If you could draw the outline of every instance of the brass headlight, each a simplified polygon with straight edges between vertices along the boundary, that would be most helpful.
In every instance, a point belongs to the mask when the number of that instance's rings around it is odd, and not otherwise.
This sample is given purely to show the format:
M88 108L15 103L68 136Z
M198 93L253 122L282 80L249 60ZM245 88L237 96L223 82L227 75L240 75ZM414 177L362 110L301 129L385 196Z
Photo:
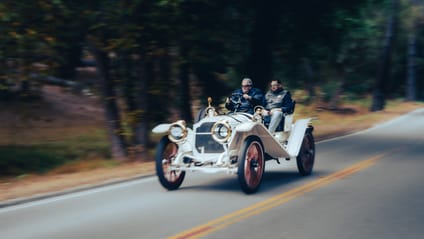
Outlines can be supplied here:
M220 143L226 143L229 139L231 137L232 131L231 127L227 121L217 121L213 126L211 130L212 136L214 140Z
M177 143L184 141L187 136L187 132L186 124L184 120L180 120L170 125L168 132L168 137L172 142Z

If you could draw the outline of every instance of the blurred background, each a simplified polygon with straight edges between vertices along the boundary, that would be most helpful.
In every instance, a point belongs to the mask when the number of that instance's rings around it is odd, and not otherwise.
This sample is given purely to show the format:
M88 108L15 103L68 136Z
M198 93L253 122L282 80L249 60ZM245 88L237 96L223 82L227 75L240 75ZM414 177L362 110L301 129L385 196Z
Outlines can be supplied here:
M218 107L233 89L240 87L241 78L250 77L256 87L266 91L271 79L281 79L285 88L291 91L297 103L305 108L306 115L317 109L338 112L349 112L345 105L355 102L372 112L384 110L388 100L416 101L424 99L424 2L419 0L312 0L308 1L208 0L33 0L1 0L0 8L0 175L15 176L31 172L42 173L68 165L65 170L72 171L72 162L79 162L89 168L100 164L113 165L120 161L149 160L156 140L149 132L156 124L181 119L192 124L198 110L206 104L208 95L213 98L213 105Z

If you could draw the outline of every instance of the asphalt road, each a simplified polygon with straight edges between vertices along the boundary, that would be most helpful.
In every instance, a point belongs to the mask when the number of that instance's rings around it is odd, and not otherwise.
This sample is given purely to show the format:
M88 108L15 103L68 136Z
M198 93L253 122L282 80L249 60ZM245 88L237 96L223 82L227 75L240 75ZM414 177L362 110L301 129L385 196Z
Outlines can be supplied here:
M241 191L235 175L188 173L180 190L168 192L160 186L156 176L81 192L34 201L0 209L0 239L26 238L30 239L99 238L240 238L312 238L316 239L349 238L397 238L424 238L424 110L422 109L366 131L349 136L318 143L314 174L302 178L297 172L294 162L283 162L279 165L274 162L267 162L263 184L255 195L246 195Z

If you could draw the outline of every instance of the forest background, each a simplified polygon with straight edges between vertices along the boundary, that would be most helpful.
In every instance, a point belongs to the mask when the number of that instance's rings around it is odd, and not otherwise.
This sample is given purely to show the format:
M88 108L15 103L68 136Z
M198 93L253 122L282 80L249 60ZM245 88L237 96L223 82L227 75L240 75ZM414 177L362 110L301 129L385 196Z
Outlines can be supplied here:
M100 127L97 121L81 132L70 128L72 135L65 134L65 129L57 130L62 137L51 140L44 140L41 132L29 127L25 130L39 132L35 139L2 140L0 146L0 173L2 177L14 177L31 173L44 173L72 161L100 158L113 159L109 161L150 160L156 140L150 133L151 128L158 123L182 118L192 124L200 107L206 104L207 96L212 96L216 107L234 89L238 87L243 76L252 78L256 86L266 92L270 79L280 79L293 94L300 107L310 110L327 110L337 112L349 112L346 103L355 102L365 105L369 111L383 111L388 100L397 99L416 101L424 98L424 3L418 0L313 0L307 1L207 0L94 0L90 1L42 0L27 1L19 0L2 0L0 7L0 109L23 113L30 109L25 117L30 118L43 110L40 105L46 97L46 85L59 85L78 93L98 96L103 110L105 121ZM9 139L14 136L2 135Z

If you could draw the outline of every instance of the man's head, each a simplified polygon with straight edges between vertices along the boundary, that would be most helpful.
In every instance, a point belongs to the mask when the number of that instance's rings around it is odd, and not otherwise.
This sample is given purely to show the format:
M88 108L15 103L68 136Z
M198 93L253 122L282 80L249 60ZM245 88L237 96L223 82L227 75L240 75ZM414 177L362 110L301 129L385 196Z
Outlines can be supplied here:
M272 80L270 84L271 90L272 91L274 92L282 88L281 81L279 80Z
M251 89L253 84L252 80L248 78L245 78L242 80L241 87L243 93L248 93L250 89Z

